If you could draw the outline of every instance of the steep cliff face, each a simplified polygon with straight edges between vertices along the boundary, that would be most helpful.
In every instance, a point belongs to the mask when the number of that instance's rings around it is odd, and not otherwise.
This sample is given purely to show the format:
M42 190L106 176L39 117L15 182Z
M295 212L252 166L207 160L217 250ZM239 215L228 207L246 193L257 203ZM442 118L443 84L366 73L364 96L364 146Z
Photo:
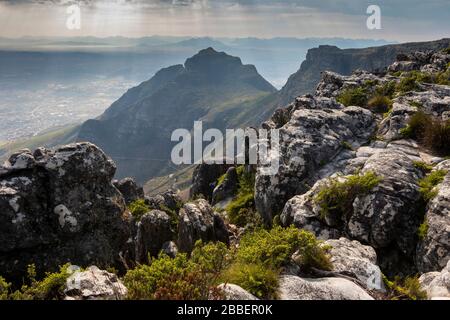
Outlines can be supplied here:
M315 92L314 91L321 78L321 72L326 71L332 71L344 75L350 75L354 70L359 69L371 71L380 70L387 67L394 62L398 54L407 54L414 51L433 50L439 50L449 47L450 43L450 39L443 39L436 41L399 44L359 49L341 49L335 46L331 46L325 45L310 49L307 54L306 58L297 72L291 75L286 84L280 91L277 103L281 106L289 103L296 97L303 94Z
M240 59L208 48L187 60L184 66L178 65L161 70L153 78L130 90L116 102L98 119L90 120L83 124L78 136L78 141L91 141L105 150L118 163L118 176L133 176L142 182L168 168L168 163L172 146L170 139L172 131L179 128L191 129L195 120L204 120L204 125L221 129L237 126L243 114L260 105L248 104L277 90L260 76L254 66L242 64Z

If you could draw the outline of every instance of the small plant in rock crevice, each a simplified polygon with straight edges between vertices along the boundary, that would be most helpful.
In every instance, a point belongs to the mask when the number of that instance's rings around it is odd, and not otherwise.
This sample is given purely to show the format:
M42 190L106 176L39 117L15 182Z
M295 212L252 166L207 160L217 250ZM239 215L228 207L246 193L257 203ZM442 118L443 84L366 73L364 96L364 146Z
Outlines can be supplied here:
M352 204L356 197L367 193L380 183L381 178L373 172L368 172L363 175L358 174L342 178L342 181L337 178L331 179L327 184L322 187L314 198L314 201L321 207L321 216L324 218L331 213L335 213L340 216L344 216L353 210Z

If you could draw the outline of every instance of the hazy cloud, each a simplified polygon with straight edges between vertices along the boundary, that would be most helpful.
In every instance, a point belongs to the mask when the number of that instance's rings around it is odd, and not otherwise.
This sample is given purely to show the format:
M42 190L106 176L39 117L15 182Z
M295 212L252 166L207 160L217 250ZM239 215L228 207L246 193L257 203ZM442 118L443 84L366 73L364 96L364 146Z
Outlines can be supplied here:
M376 1L364 0L107 0L0 0L0 36L41 35L96 35L103 36L112 35L139 36L157 34L167 35L220 36L257 36L261 37L284 36L306 37L311 36L331 36L367 38L383 38L393 40L422 40L450 36L450 0L380 0ZM76 34L71 33L64 29L65 7L74 3L80 3L83 11L83 29ZM366 10L369 4L378 4L382 10L382 30L370 31L365 28Z

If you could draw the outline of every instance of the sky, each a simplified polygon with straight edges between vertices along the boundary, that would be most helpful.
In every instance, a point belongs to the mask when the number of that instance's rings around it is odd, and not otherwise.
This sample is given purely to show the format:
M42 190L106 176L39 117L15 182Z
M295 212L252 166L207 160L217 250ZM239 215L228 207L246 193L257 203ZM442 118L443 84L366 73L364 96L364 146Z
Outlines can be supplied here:
M88 0L0 0L0 37L45 36L94 36L101 37L114 36L137 37L156 35L172 36L249 37L269 38L276 37L341 37L359 39L383 39L391 41L422 41L450 37L450 0L274 0ZM381 30L369 30L365 24L369 14L365 13L370 4L378 5L381 10ZM81 11L81 24L79 30L70 30L65 26L69 15L66 11L71 4L78 4Z

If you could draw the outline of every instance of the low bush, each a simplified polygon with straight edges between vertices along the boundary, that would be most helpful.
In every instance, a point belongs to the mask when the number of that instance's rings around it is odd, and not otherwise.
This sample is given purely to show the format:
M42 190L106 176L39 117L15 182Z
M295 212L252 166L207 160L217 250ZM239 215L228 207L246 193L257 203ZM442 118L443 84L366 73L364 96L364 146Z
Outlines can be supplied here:
M419 190L422 195L422 196L425 201L429 201L437 195L438 191L436 188L437 185L442 182L448 171L444 170L437 170L432 172L426 176L424 178L420 179L418 183L420 188Z
M388 291L389 296L391 300L427 300L427 295L425 291L421 289L419 279L417 276L411 276L407 277L403 280L397 277L392 281L388 280L384 275L383 279Z
M0 300L7 300L9 295L9 291L11 286L11 284L7 282L6 281L3 277L0 276Z
M390 98L384 95L375 94L372 98L371 97L367 104L369 109L376 113L385 113L389 111L392 107L392 102Z
M338 178L330 180L328 184L323 186L313 200L321 207L321 214L324 219L329 213L337 214L341 216L345 215L353 210L352 204L356 197L367 193L375 187L382 179L373 172L368 172L363 175L354 175L343 178L345 180L341 181Z
M277 271L267 267L260 263L245 263L239 262L234 264L223 273L223 281L226 283L231 283L236 284L261 299L275 299L278 286L278 273Z
M400 130L400 132L405 138L418 139L422 139L426 130L432 125L432 118L426 114L422 111L418 111L413 115L410 118L406 127Z
M239 187L236 197L231 201L225 209L228 215L230 223L243 227L249 224L256 225L260 225L262 222L260 217L255 208L254 197L255 174L252 172L246 172L243 165L236 168L238 177Z
M419 240L423 241L426 237L428 232L429 226L427 221L425 220L419 227L417 232L419 239Z
M130 204L128 207L129 210L134 217L138 219L142 218L142 216L150 211L151 211L150 207L146 204L144 199L138 199L131 203Z
M202 300L211 298L211 294L218 299L220 296L219 292L215 289L222 271L227 266L229 251L223 243L212 243L204 245L201 241L198 241L191 255L191 259L188 259L187 255L182 253L177 254L175 258L171 258L166 255L161 253L158 258L152 259L149 265L139 265L134 269L128 271L123 280L125 285L128 289L128 298L135 300Z
M338 96L337 101L341 103L345 106L358 106L363 107L367 104L368 100L368 93L366 89L362 87L357 87L355 88L348 88L342 91L340 95Z
M325 248L322 247L320 243L313 234L307 231L298 229L293 226L286 228L277 226L269 230L262 229L245 235L241 240L239 249L237 253L237 260L247 263L260 263L269 268L276 269L287 264L291 259L292 254L299 251L301 258L301 266L306 269L312 267L325 270L330 270L331 264Z
M67 278L72 274L69 271L70 263L60 267L59 272L51 273L47 272L42 280L36 280L36 271L34 265L30 265L28 268L27 284L24 284L20 289L13 292L9 295L8 299L15 300L61 300L65 297L64 291L66 287Z
M414 161L413 163L415 168L416 168L420 170L424 173L428 173L432 171L433 170L433 166L421 161Z
M406 76L406 77L401 78L400 82L398 83L396 87L396 91L402 93L406 93L412 91L419 91L420 89L418 82L417 82L415 77L410 76Z

